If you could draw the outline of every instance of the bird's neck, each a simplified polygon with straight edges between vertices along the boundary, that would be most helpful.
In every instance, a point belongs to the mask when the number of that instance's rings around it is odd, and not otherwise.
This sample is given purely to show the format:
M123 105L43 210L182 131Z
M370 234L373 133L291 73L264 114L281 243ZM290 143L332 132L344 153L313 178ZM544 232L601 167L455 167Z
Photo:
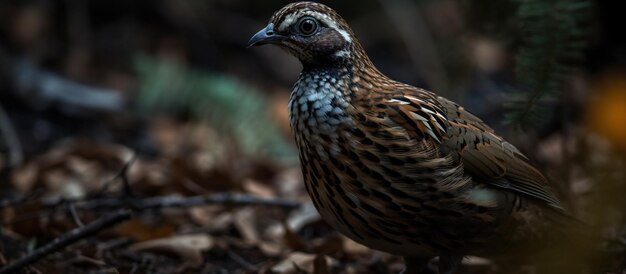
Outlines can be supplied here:
M344 49L328 55L304 58L300 58L300 60L303 65L303 74L309 73L326 72L343 76L347 75L351 76L363 74L374 75L386 78L386 76L379 72L358 40L355 39L351 44L347 45Z
M321 118L345 112L346 108L362 93L366 91L366 87L376 86L378 79L389 79L376 68L358 42L348 49L346 54L337 54L334 59L318 58L318 62L302 62L303 69L292 91L290 111L293 116L304 118L316 117Z
M373 79L381 79L374 75L382 75L371 63L366 57L357 63L353 62L354 58L340 62L313 65L303 63L303 69L292 91L289 106L291 127L296 135L296 141L299 147L303 147L305 143L314 148L322 159L326 156L324 146L339 138L338 129L353 126L354 122L348 113L360 95L366 91L365 87L373 83Z
M351 100L350 87L351 78L353 73L350 68L337 66L329 67L309 67L305 66L298 80L294 86L291 95L289 106L291 124L294 131L304 133L311 136L332 135L336 128L340 125L348 122L347 108L349 108Z
M304 66L302 71L292 91L292 99L297 99L301 101L307 101L323 103L327 103L334 100L345 101L351 101L351 96L350 87L352 78L354 74L354 68L350 66Z
M359 91L365 91L364 87L370 87L375 86L382 80L387 81L392 81L375 67L358 43L346 55L332 60L328 60L321 62L302 62L303 69L293 90L292 98L299 98L305 96L309 96L318 100L323 99L328 97L337 98L347 102L352 101ZM318 58L319 61L326 58Z

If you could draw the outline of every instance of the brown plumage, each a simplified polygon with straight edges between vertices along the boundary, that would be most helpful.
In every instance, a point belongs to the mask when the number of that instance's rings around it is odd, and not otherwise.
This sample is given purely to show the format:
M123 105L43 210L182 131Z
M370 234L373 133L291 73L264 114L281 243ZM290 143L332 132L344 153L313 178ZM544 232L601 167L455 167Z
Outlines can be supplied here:
M493 255L513 246L544 239L552 216L562 215L563 210L544 176L532 166L520 151L497 135L490 127L455 103L431 92L392 80L376 69L346 22L333 9L318 3L300 2L287 5L275 13L267 27L251 38L250 45L275 44L299 58L303 65L303 70L293 89L289 106L291 123L298 148L306 186L313 202L325 220L338 230L354 240L372 248L405 256L408 268L440 255L440 273L452 273L460 263L462 256L470 254Z

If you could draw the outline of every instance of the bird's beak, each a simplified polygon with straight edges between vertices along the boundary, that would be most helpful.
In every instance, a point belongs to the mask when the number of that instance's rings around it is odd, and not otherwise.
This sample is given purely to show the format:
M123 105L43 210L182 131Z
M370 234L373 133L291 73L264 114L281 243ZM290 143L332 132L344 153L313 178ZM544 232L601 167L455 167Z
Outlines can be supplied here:
M266 27L262 29L252 36L248 43L248 47L256 46L266 44L275 44L287 37L278 34L274 32L274 27L273 23L269 23Z

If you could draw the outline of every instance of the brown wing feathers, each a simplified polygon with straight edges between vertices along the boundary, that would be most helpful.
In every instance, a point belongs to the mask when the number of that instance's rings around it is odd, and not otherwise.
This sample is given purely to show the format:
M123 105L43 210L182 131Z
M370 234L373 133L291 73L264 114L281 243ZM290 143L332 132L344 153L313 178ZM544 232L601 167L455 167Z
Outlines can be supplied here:
M552 193L544 176L527 162L526 157L522 154L512 145L496 135L493 130L478 118L454 103L441 97L435 97L426 91L416 90L414 92L401 94L386 98L377 98L380 102L373 102L385 104L388 109L387 114L390 119L407 130L410 135L419 140L429 140L435 144L440 144L440 150L445 154L459 154L455 158L463 164L465 171L479 183L487 184L510 190L519 194L539 200L555 209L563 210L558 200Z
M404 96L398 96L385 100L392 110L389 115L397 124L402 124L408 129L412 129L421 139L430 138L437 143L441 143L446 133L448 126L442 110L436 105L428 102L430 98L420 98L416 96L406 95Z
M524 155L512 145L493 133L493 130L478 118L466 111L461 107L441 97L438 99L443 102L446 107L450 127L446 141L442 145L442 150L450 152L458 152L465 169L470 174L478 181L514 191L520 194L537 199L558 210L562 210L560 203L549 187L547 179L529 163Z

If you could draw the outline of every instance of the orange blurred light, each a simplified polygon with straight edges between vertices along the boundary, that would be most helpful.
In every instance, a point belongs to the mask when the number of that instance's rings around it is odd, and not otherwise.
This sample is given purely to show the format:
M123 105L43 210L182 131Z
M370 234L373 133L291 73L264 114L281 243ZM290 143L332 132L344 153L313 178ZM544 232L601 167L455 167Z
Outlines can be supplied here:
M592 92L592 98L587 110L587 123L590 129L604 137L619 149L626 150L626 72L619 73L613 72L604 75L600 79L593 87Z

